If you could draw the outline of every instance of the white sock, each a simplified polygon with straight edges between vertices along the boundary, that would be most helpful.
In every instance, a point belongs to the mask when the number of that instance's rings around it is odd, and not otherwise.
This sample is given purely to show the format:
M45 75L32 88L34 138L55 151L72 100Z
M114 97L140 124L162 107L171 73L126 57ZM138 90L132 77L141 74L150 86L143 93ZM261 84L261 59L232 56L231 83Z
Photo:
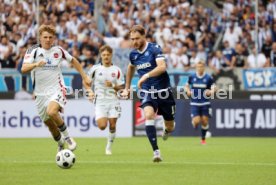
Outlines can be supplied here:
M116 136L116 132L112 133L109 133L108 138L108 142L113 142Z
M59 129L64 138L68 138L69 136L68 129L66 125L64 124L61 126L59 126Z
M60 138L57 142L59 146L62 146L64 144L64 140L63 137L60 137Z

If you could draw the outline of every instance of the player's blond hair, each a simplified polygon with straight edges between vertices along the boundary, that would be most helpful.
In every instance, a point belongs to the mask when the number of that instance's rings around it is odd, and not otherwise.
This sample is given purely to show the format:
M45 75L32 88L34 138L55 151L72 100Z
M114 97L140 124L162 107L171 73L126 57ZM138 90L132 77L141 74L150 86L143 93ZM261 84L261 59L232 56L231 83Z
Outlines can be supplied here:
M112 54L113 53L113 49L108 45L104 45L99 49L100 53L101 53L105 51L107 51Z
M129 34L133 32L137 32L141 34L139 35L145 35L146 34L146 30L145 29L142 25L135 25L130 29Z
M40 26L39 29L39 36L41 36L43 32L47 32L53 35L56 35L56 31L55 27L51 25L46 25L44 24Z

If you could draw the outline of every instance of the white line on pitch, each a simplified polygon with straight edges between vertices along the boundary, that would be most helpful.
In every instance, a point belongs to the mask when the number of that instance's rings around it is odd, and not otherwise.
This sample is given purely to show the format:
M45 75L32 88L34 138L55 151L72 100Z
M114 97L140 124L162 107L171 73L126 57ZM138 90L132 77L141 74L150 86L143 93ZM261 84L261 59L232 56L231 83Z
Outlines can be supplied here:
M161 164L165 164L182 165L192 164L195 165L217 165L242 166L276 166L276 163L255 163L250 162L246 163L244 162L240 163L222 162L191 162L180 161L176 162L161 162ZM81 161L83 160L79 161L77 159L77 163L84 164L138 164L136 165L143 164L141 165L148 164L152 164L151 161ZM54 161L0 161L0 163L17 163L19 164L24 163L28 164L29 163L53 163L56 161L52 160Z

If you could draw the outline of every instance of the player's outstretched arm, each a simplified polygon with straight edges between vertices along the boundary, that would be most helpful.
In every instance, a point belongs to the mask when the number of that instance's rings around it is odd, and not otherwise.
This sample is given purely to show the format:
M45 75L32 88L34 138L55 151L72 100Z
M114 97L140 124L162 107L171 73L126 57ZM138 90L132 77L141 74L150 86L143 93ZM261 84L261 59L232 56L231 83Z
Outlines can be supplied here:
M133 77L135 70L135 66L130 64L129 63L127 70L126 77L126 81L125 88L121 94L121 96L126 98L127 97L128 97L130 91L131 81Z
M126 79L126 83L125 87L126 89L130 89L131 81L133 77L135 70L135 66L134 66L130 64L129 63L127 70Z
M72 61L72 65L80 74L82 78L84 83L89 84L91 84L91 80L85 73L81 65L77 59L73 57Z
M45 65L47 63L44 61L39 61L41 62L33 63L23 63L21 70L21 71L23 74L27 73L31 71L35 68L37 67L41 67Z
M85 92L85 96L87 96L90 101L94 101L93 100L95 97L95 95L91 88L92 82L91 80L90 83L88 83L85 81L81 82L83 83L83 86L85 90L84 94ZM89 78L88 75L87 78Z

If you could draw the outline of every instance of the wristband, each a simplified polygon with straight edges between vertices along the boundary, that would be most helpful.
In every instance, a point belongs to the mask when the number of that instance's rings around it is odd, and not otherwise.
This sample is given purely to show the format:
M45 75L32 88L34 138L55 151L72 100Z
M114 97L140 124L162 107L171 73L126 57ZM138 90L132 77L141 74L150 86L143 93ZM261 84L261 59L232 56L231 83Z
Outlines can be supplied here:
M150 76L147 72L145 75L146 78L150 78Z

